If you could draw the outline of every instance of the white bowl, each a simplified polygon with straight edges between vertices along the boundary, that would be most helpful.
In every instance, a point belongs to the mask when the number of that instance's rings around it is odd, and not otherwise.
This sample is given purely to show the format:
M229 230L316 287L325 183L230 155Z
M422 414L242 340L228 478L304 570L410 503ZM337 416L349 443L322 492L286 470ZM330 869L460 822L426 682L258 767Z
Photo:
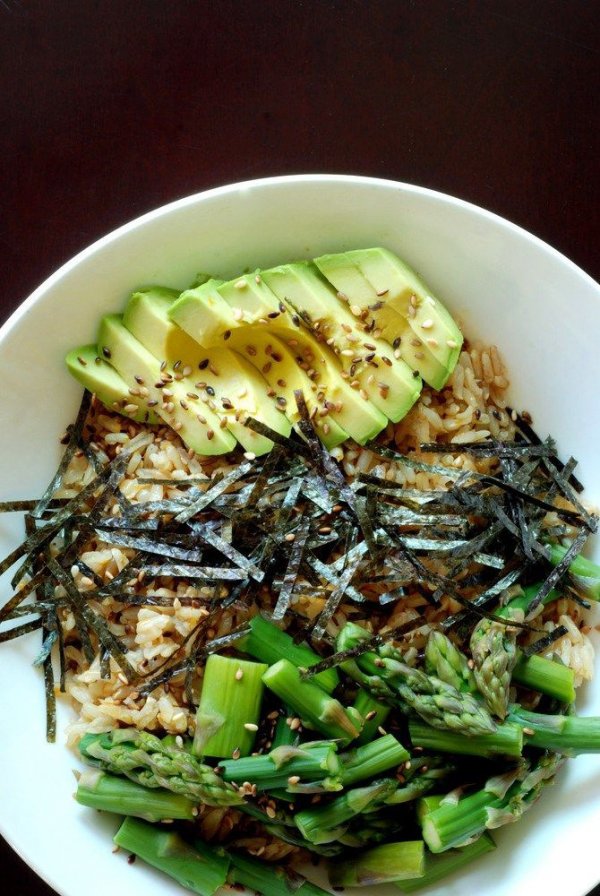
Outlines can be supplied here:
M577 457L588 500L600 505L600 421L599 380L600 289L584 272L535 237L492 214L448 196L401 183L350 176L306 175L259 180L215 189L162 207L111 233L68 262L27 299L0 331L0 380L4 393L0 434L0 494L3 499L37 496L50 479L59 458L58 438L76 411L80 390L63 368L65 350L92 339L101 313L120 309L132 288L152 281L184 288L200 269L231 277L247 267L264 267L300 257L379 244L389 247L414 266L463 323L468 336L496 343L509 365L514 406L531 411L539 435L554 434L563 454ZM58 744L45 744L42 676L30 665L40 640L34 635L0 648L2 755L0 782L0 831L31 867L63 896L103 896L112 890L135 896L163 896L175 886L158 873L111 853L115 821L80 807L72 801L74 758L62 744L67 710L60 712ZM548 896L583 896L600 878L597 850L600 762L594 756L575 759L520 824L498 831L498 851L430 893L525 896L542 891ZM0 546L2 557L21 539L20 521L0 517ZM586 688L578 703L583 714L600 714L600 683ZM382 896L400 891L390 887L373 891Z

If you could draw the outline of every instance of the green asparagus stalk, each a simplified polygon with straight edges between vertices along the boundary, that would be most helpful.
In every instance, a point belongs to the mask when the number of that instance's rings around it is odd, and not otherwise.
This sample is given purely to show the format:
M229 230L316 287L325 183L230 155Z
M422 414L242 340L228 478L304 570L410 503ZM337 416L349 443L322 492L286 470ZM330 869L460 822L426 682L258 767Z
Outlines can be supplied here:
M398 779L396 788L385 800L385 805L398 805L421 799L432 790L439 790L440 781L456 770L455 766L448 762L443 757L429 756L423 756L416 758L412 758L405 763L402 775Z
M518 820L526 810L539 797L542 787L552 780L562 761L558 755L550 753L542 755L536 764L523 761L512 771L489 780L482 789L457 801L445 801L436 809L425 816L422 826L423 837L430 850L435 854L452 848L464 846L472 839L479 836L487 829L492 829Z
M372 741L379 729L383 727L391 710L390 706L376 699L367 691L359 687L353 706L354 710L361 721L360 726L360 735L356 742L359 745L368 743Z
M287 893L302 896L328 896L326 891L302 877L298 873L232 852L229 856L231 867L228 880L230 884L249 888L264 896L280 896Z
M75 798L80 804L103 811L134 816L150 822L158 822L166 820L193 820L198 811L193 801L184 796L161 789L150 790L125 778L111 775L99 769L89 769L79 776Z
M596 564L592 561L580 554L570 563L568 568L570 573L575 579L585 596L594 601L600 601L600 565ZM564 558L568 548L562 545L554 544L548 545L550 562L555 566Z
M441 880L470 864L481 856L494 850L496 846L490 834L486 832L475 841L459 849L451 849L441 854L435 855L426 850L424 865L424 873L421 878L404 882L397 884L400 890L408 894L416 892Z
M511 706L509 714L509 721L522 727L526 744L545 750L550 750L569 756L574 756L590 753L600 753L600 717L580 717L573 715L549 715L528 711L518 706Z
M348 790L325 805L310 808L297 813L295 817L296 824L303 837L311 843L320 844L335 841L344 832L346 823L352 818L364 812L368 806L375 803L380 804L386 796L392 793L396 783L389 778L362 788Z
M460 691L474 693L477 689L472 670L469 666L467 658L443 632L431 631L428 638L425 651L425 667L428 674L433 675Z
M225 761L220 762L221 777L224 781L242 783L247 781L255 785L258 791L272 791L281 788L292 793L307 792L306 784L317 784L309 792L321 792L325 790L341 790L340 780L341 764L337 754L336 742L330 741L321 741L294 746L280 746L266 754Z
M259 721L263 689L262 677L268 667L264 664L230 658L211 653L206 663L197 717L197 722L193 748L196 755L223 758L248 755L252 750Z
M444 794L431 794L418 799L416 806L416 815L418 823L421 825L426 815L438 808L444 798Z
M517 660L516 631L504 624L483 617L475 627L471 636L470 645L474 665L473 676L478 688L491 712L502 720L506 717L508 710L509 695L512 673Z
M202 763L185 749L166 745L155 735L135 729L119 729L108 733L85 735L79 743L79 752L85 762L116 775L123 776L149 789L161 788L188 798L196 804L201 803L218 806L239 805L244 799L233 786L221 780L211 767Z
M573 670L559 662L536 655L526 656L520 651L512 675L513 681L525 687L550 696L562 703L569 704L575 700L575 674Z
M309 668L320 661L321 657L305 644L299 644L288 634L259 614L252 619L249 624L249 633L238 643L240 649L266 664L273 665L283 657L299 668ZM339 683L339 675L335 669L331 668L315 675L311 680L328 693L332 693Z
M355 723L344 706L312 682L302 680L298 668L286 659L282 659L269 668L263 675L264 684L294 710L304 722L318 730L331 739L339 739L344 742L354 739L359 733Z
M361 653L353 663L344 663L343 667L351 676L359 678L359 683L374 694L411 709L428 723L441 729L459 731L470 736L493 732L496 726L489 714L481 704L469 694L459 692L456 688L437 678L405 664L401 652L390 645L382 645L377 650ZM347 623L338 636L337 647L339 651L351 649L370 636L367 631L352 623ZM356 669L364 674L356 676Z
M387 771L398 766L408 760L409 753L396 738L388 734L355 749L340 756L341 768L341 781L344 787L349 787L361 781L378 776Z
M338 888L368 886L423 877L424 869L424 845L422 840L383 844L362 852L355 858L347 858L339 862L331 863L329 867L329 878L332 886Z
M288 722L293 716L293 712L290 708L286 708L286 710L279 715L277 719L272 739L272 748L274 749L280 746L288 746L295 745L299 739L297 731L292 730Z
M116 845L139 857L144 861L173 878L182 886L201 896L212 896L226 883L230 860L225 856L220 855L201 842L197 842L192 846L187 843L174 831L154 826L134 818L126 818L114 838Z
M466 736L460 733L439 730L424 723L419 719L410 719L409 724L409 732L413 746L420 747L435 752L464 755L478 756L484 758L491 758L498 755L519 758L523 748L523 731L521 726L508 721L498 726L492 734Z

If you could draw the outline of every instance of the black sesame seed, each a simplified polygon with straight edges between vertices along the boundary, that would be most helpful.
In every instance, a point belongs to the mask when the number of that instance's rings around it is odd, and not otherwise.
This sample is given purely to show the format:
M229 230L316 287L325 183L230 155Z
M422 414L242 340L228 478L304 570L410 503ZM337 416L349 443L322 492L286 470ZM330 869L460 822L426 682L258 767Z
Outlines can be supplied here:
M105 346L102 347L102 352L105 358L111 358L111 352L109 348Z
M215 396L215 392L214 388L209 385L206 386L206 391L209 396L213 397Z
M203 370L207 368L209 363L209 359L207 358L201 361L198 365L199 369Z

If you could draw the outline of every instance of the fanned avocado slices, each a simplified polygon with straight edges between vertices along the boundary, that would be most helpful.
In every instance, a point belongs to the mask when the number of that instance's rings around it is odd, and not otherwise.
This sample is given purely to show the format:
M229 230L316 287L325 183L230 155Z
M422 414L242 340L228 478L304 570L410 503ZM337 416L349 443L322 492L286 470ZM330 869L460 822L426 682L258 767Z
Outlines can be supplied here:
M137 422L153 425L162 422L152 408L148 408L145 400L138 395L132 395L126 382L108 362L99 354L95 343L72 349L65 358L66 364L70 372L86 389L95 394L99 401L107 407Z
M228 429L246 451L261 455L271 450L273 442L244 425L245 419L250 415L285 437L290 435L291 425L268 394L269 387L263 376L238 353L227 348L206 350L169 318L169 311L178 294L166 288L155 286L134 293L127 304L123 317L124 326L161 362L166 362L166 370L176 376L186 370L188 378L195 380L193 390L185 399L190 406L199 397L222 419L226 420Z
M337 291L339 295L370 329L374 336L380 335L392 345L393 349L435 389L443 388L456 364L462 344L462 334L445 307L433 296L417 275L394 254L382 247L321 256L315 259L315 264Z
M213 280L196 289L186 291L170 310L170 317L195 340L208 342L207 333L216 345L211 349L205 349L205 356L210 351L219 352L216 346L223 343L223 335L227 334L227 344L235 346L236 351L263 376L267 384L267 393L290 423L294 424L300 419L293 391L300 390L304 394L317 431L324 444L331 449L342 443L350 436L331 416L319 413L327 408L319 401L312 388L313 384L306 371L296 361L292 350L261 324L253 327L242 324L240 315L233 316L233 311L217 290L220 281Z
M325 342L335 353L350 383L358 383L374 406L395 423L405 416L420 395L422 384L421 378L400 358L396 358L389 344L372 336L362 321L352 314L349 308L338 300L335 291L311 262L301 262L282 266L261 272L261 276L278 298L302 317L304 323L321 342Z
M130 388L136 389L154 407L157 414L178 432L187 446L201 455L212 455L223 454L233 450L236 444L235 438L226 430L221 428L219 418L204 402L191 400L188 395L194 389L194 381L184 377L177 381L161 367L161 363L127 330L120 315L108 315L101 320L98 336L98 350L115 368Z
M454 369L462 347L462 334L447 310L408 266L387 249L378 247L339 253L250 273L226 282L202 274L194 286L180 294L166 287L151 286L132 294L123 317L109 315L102 321L99 345L74 349L65 359L71 373L109 407L142 422L165 421L175 429L189 447L202 454L219 454L231 450L238 440L245 450L257 455L270 451L273 441L244 425L249 415L286 438L300 419L295 393L301 392L319 438L330 450L350 438L363 445L375 438L389 423L403 419L420 395L423 379L434 388L442 389Z

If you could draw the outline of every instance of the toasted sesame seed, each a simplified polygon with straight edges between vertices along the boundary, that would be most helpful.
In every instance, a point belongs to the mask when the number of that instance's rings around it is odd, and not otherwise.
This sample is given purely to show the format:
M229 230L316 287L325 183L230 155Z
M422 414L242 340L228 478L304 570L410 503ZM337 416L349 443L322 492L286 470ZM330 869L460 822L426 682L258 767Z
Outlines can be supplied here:
M77 360L83 367L87 366L87 362L80 356L77 356Z
M340 300L348 302L349 301L348 296L344 293L338 290L337 295L337 296Z
M446 343L449 348L453 349L457 347L457 343L456 341L452 339L447 339Z
M214 437L215 434L213 429L208 429L206 434L207 436L207 438L210 442Z
M301 726L301 721L299 717L294 717L291 722L290 725L290 729L293 730L298 730Z
M269 818L273 819L275 818L277 813L276 812L275 808L269 805L266 808L266 813Z
M262 325L267 325L269 321L266 319L261 317L261 318L258 319L258 323Z
M376 716L378 711L372 710L365 715L365 721L369 721L373 720Z
M185 376L190 376L193 371L192 367L190 365L186 365L182 370L182 375Z
M373 385L374 381L375 383L375 378L373 374L370 374L368 378L367 379L367 385Z
M382 726L378 726L378 733L383 736L385 736L387 733L386 729Z
M176 421L176 422L172 424L172 428L176 431L180 431L182 429L183 425L180 421Z
M288 783L290 786L294 786L298 784L300 781L300 776L296 775L293 775L288 778Z
M277 352L272 352L271 356L273 360L273 361L277 363L282 361L282 355Z
M250 732L254 732L258 731L258 725L254 723L249 722L244 724L244 728Z
M261 278L259 274L256 274L254 280L255 278L255 281L258 285L261 281Z
M360 395L365 401L368 400L368 395L366 391L364 389L360 389L359 395L360 393Z
M272 366L272 363L273 362L269 361L264 364L262 368L262 372L266 374L267 373L271 370Z
M416 338L412 338L410 341L410 344L415 347L420 347L422 343L421 342L420 340Z
M137 387L133 387L128 389L128 393L133 396L139 396L139 390Z
M139 409L138 405L131 403L130 404L126 404L124 408L123 409L127 414L131 414L136 413Z
M187 410L189 407L188 403L185 400L181 399L180 402L181 407L185 410Z
M350 305L350 310L353 315L357 317L360 317L362 313L362 309L357 305L352 305L351 307Z
M382 359L383 363L390 367L392 366L392 361L386 356L382 356L381 361Z
M395 349L393 353L395 359L399 359L402 357L402 353L400 349L398 348L399 349Z
M324 423L323 424L323 431L325 435L328 435L330 431L330 425L326 422Z
M434 321L429 318L424 321L421 324L422 329L431 329L434 325Z
M415 316L415 308L411 305L410 305L407 310L408 316L410 318L414 318Z
M221 429L225 429L228 425L228 421L226 417L224 417L220 419L219 426Z
M247 460L251 461L256 459L256 454L252 452L248 451L244 452L244 456Z
M247 285L246 281L244 279L240 279L236 281L234 285L236 289L244 289Z
M285 542L290 542L290 543L294 541L296 537L294 533L287 533L284 537Z
M193 400L197 400L199 397L197 393L193 392L187 392L186 394L189 399Z
M383 307L384 303L385 302L379 301L369 305L369 309L375 312L379 310Z
M256 356L257 352L255 347L251 345L247 345L246 348L247 354L251 356Z
M534 729L527 727L523 727L523 733L528 736L533 736L536 734L535 733Z
M385 288L387 289L379 290L376 293L377 296L382 296L386 295L389 291L389 289Z
M241 750L237 747L233 750L232 755L232 759L236 760L240 758L241 754Z
M428 345L434 348L438 347L439 343L437 339L433 338L429 338L426 340Z

